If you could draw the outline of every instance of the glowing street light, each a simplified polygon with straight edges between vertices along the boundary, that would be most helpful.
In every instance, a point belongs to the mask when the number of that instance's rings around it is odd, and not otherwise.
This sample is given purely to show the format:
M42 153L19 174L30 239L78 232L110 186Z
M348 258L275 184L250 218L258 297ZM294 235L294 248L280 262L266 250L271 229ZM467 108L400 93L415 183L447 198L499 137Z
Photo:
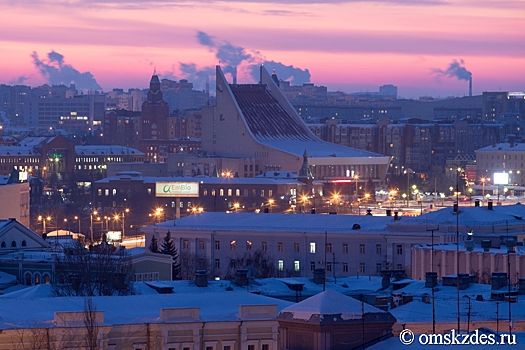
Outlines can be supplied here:
M275 201L273 200L275 199L269 199L268 201L270 209L270 212L272 212L272 207Z
M125 235L125 214L129 213L129 208L127 208L123 211L122 216L122 237L121 235L122 239L123 239Z

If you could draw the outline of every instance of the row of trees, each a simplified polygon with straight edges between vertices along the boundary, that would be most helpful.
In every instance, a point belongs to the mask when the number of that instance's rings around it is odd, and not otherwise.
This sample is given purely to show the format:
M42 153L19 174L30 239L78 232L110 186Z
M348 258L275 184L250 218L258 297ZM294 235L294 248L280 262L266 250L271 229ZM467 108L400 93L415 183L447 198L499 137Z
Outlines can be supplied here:
M161 243L160 250L158 244L158 239L153 235L151 242L148 248L151 252L156 253L164 254L172 256L172 279L181 279L181 268L179 260L179 255L174 243L173 239L169 230Z

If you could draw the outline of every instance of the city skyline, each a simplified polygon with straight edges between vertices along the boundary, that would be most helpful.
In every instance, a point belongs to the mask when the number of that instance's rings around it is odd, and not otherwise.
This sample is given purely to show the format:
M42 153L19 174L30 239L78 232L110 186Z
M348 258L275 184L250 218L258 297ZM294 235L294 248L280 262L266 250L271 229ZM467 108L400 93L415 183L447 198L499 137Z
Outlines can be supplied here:
M7 15L0 25L0 52L4 69L0 70L0 83L36 86L48 82L60 81L69 84L68 80L109 91L113 88L145 88L154 70L161 78L176 79L187 78L201 88L204 77L214 72L214 66L220 63L227 75L236 69L239 83L255 82L252 72L254 66L272 63L286 72L278 77L300 84L307 81L345 92L376 91L381 84L398 85L400 97L415 98L425 95L440 97L468 95L468 81L464 74L472 72L474 96L486 91L524 91L525 73L522 68L525 37L524 30L525 1L495 1L385 0L368 2L338 0L334 1L290 0L285 5L275 0L207 2L118 1L51 2L44 0L30 3L0 1L0 10Z

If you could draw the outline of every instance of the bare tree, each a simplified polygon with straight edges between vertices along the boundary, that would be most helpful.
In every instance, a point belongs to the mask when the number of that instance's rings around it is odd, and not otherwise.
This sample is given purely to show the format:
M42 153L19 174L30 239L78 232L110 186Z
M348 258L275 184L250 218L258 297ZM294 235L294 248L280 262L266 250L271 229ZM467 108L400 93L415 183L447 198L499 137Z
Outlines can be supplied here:
M246 251L242 256L238 256L234 258L230 258L230 261L235 261L235 264L229 264L227 269L225 278L234 278L235 276L236 269L241 268L245 268L251 266L255 269L257 278L265 278L276 277L277 270L274 263L272 258L266 251L259 249L252 251Z
M23 329L17 329L15 335L11 338L14 345L14 349L27 350L54 350L56 347L52 347L49 334L49 329L43 325L35 324L31 328Z
M99 327L98 323L97 318L96 308L90 295L84 299L84 323L86 331L86 341L87 349L92 350L96 350L100 349L98 337L99 331Z
M55 264L55 277L52 281L52 287L53 295L58 296L91 296L128 295L133 294L132 269L130 260L123 250L119 250L103 241L100 245L91 247L90 250L85 249L80 242L76 242L72 247L65 248L64 253L57 257Z
M186 252L188 251L184 251L181 255L180 274L182 279L189 280L193 279L195 275L196 270L203 270L210 271L211 265L209 258L197 256L195 253Z

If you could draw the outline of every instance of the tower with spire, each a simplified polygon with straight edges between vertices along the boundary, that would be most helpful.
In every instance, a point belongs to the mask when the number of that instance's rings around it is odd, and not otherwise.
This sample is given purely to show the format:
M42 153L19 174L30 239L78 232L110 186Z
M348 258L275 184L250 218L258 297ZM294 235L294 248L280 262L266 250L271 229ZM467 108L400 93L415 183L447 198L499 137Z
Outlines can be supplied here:
M147 94L147 98L142 105L142 139L168 139L168 127L167 122L169 114L169 108L167 102L163 100L163 95L161 89L161 84L158 76L155 70L150 81L150 88Z

